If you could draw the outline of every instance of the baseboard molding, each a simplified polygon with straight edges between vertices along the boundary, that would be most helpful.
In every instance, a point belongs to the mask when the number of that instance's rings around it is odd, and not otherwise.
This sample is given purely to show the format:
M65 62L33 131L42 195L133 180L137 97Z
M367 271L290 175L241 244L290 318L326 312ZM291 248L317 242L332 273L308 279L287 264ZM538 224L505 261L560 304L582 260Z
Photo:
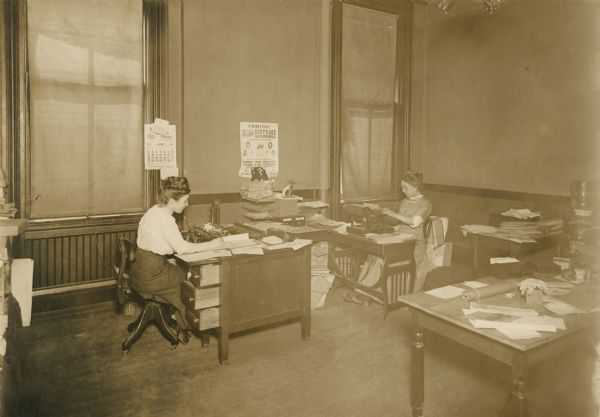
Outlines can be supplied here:
M40 294L33 297L32 302L32 314L39 314L64 310L87 308L94 305L114 302L116 307L116 301L115 284L96 287L79 289L75 289L67 292L52 293Z

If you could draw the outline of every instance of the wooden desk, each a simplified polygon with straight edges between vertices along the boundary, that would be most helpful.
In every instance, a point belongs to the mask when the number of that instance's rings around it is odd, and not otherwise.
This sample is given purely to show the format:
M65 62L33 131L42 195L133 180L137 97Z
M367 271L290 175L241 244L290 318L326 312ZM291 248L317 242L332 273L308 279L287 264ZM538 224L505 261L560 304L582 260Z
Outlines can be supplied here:
M416 268L414 257L414 248L417 240L412 239L399 243L379 244L372 240L355 234L345 234L329 229L319 229L308 226L301 226L287 232L299 238L308 239L318 242L327 240L330 244L329 255L329 267L342 284L350 288L359 289L382 303L384 319L389 310L405 305L398 301L398 297L413 291ZM379 284L374 288L361 285L357 282L361 265L368 255L373 255L383 259L384 263ZM238 226L265 233L266 231L254 227L250 224L239 224Z
M469 233L469 239L473 254L472 267L474 276L478 276L481 272L481 259L484 253L489 254L490 250L498 252L518 259L521 255L557 246L559 241L560 235L547 235L536 239L536 242L526 242L522 243L513 241L495 236L476 233ZM489 266L489 255L486 262Z
M331 243L330 256L330 265L336 276L346 286L360 290L380 301L383 305L384 319L389 310L405 305L398 298L413 291L416 268L414 256L415 239L405 241L397 243L379 244L370 239L361 236L330 231L328 239ZM379 283L375 288L363 286L357 282L360 266L368 254L381 258L384 262Z
M218 354L220 363L228 363L229 343L230 334L271 324L280 323L291 319L300 318L301 334L306 341L310 336L311 317L310 312L311 274L311 246L309 245L295 251L289 249L267 252L263 255L238 255L215 261L185 262L178 258L178 263L193 274L204 265L219 264L219 281L218 332Z
M513 387L510 405L515 406L520 416L527 416L526 378L529 367L588 341L599 320L598 313L579 314L563 316L567 330L559 330L555 333L543 332L541 338L522 340L511 340L495 330L473 328L461 310L469 305L459 298L444 300L422 292L401 297L402 301L408 305L412 313L414 328L412 343L411 374L411 404L414 417L423 415L424 391L424 330L431 331L486 355L511 367L513 376ZM600 284L586 284L574 287L573 292L565 297L568 303L576 299L589 299L600 295ZM509 304L506 297L499 295L483 299L489 304ZM521 297L516 297L510 301L510 305L517 307L526 307ZM490 284L502 282L494 278L484 278Z

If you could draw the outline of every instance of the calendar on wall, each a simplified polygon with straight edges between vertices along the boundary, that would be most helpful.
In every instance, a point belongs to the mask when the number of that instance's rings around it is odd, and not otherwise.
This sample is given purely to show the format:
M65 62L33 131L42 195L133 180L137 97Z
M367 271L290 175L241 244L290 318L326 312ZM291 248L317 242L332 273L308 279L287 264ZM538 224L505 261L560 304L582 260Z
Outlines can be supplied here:
M176 126L167 124L169 122L157 118L154 123L144 125L144 134L145 170L157 169L172 168L177 167L176 154Z

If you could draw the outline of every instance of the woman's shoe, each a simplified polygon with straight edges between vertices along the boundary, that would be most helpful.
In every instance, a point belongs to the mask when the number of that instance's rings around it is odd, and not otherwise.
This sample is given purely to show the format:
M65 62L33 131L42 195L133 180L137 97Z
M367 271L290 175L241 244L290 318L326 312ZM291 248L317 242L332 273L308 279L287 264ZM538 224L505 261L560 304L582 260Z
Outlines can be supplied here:
M178 342L185 345L189 343L190 337L190 330L184 329L180 329L177 334Z
M360 296L356 294L343 294L343 299L347 302L361 305L365 306L369 306L371 302L368 298Z

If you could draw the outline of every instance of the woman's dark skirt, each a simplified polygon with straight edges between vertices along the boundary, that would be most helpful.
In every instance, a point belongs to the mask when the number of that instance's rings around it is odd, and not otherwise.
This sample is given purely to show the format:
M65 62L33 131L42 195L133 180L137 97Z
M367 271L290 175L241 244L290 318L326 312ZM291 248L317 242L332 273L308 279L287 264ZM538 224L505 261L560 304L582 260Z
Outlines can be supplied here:
M183 270L176 265L167 262L167 256L158 254L138 248L136 251L136 259L131 268L130 286L144 296L151 297L157 301L167 303L173 306L177 310L176 315L176 319L179 325L185 329L191 328L185 319L185 307L181 299L181 284L185 279L185 274Z

